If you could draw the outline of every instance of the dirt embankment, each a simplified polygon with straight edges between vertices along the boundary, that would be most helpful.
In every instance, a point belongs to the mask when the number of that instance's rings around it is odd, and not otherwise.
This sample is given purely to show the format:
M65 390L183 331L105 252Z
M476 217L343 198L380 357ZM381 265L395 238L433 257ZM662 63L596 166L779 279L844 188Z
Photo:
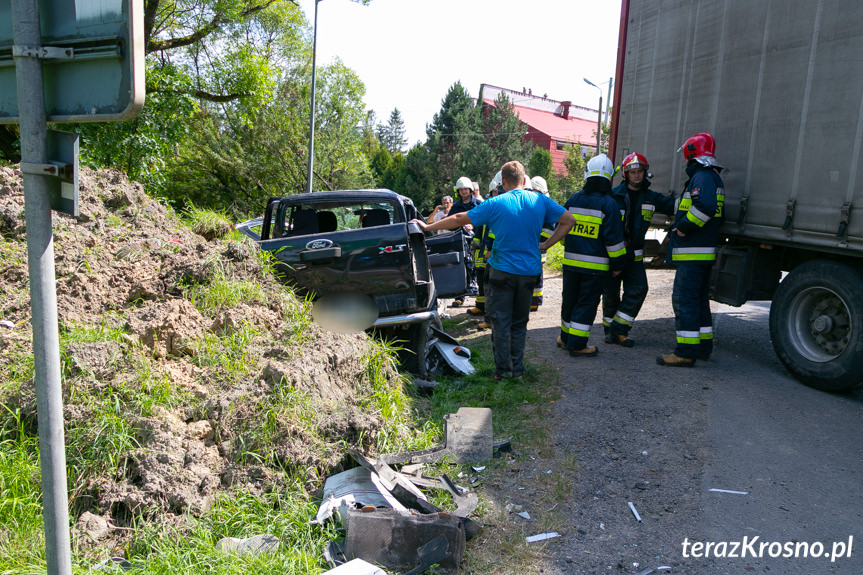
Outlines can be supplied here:
M247 241L207 239L190 231L171 209L149 198L141 185L116 172L80 170L80 217L53 214L57 301L62 343L64 410L69 460L74 465L94 456L69 450L102 449L110 417L130 435L130 441L118 464L73 485L72 501L80 529L94 545L109 546L122 539L132 517L140 514L178 520L186 513L206 509L219 491L241 487L253 493L274 489L284 478L276 469L307 469L312 480L338 465L344 456L344 445L369 446L384 423L374 411L359 403L370 378L364 358L370 342L364 334L343 336L327 333L308 321L308 311L263 269L253 244ZM0 372L20 374L32 354L23 184L19 170L0 166L0 343ZM15 377L0 386L0 402L20 412L27 426L36 433L35 394L32 379ZM268 396L289 394L307 403L309 421L299 424L277 414L263 426ZM238 302L205 306L188 298L218 284L235 285L243 282L260 286ZM391 366L382 366L388 381L400 382ZM233 371L224 356L241 352ZM244 455L251 452L262 458L259 464Z

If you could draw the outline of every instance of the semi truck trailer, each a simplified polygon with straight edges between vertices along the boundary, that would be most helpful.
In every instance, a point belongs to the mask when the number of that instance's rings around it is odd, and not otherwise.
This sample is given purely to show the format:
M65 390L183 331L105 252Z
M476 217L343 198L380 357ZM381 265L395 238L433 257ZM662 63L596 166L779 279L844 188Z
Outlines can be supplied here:
M863 383L863 130L863 2L848 0L623 0L613 113L609 149L617 162L634 150L645 155L651 164L653 190L681 194L686 163L677 148L690 136L703 131L715 136L717 161L724 166L725 209L720 248L714 268L712 299L738 307L749 301L770 301L769 334L776 354L788 370L806 385L829 391L853 390Z

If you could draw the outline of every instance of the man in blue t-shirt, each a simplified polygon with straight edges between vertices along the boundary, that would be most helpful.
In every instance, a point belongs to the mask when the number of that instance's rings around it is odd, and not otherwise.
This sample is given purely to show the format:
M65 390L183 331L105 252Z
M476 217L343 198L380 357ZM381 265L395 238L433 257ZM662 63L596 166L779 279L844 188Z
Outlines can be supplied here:
M495 363L494 379L498 380L508 377L522 377L524 370L523 356L532 295L542 268L541 253L565 237L575 222L574 217L561 206L546 196L522 188L525 173L521 163L514 161L505 164L500 171L504 193L489 199L467 212L456 213L431 224L418 220L413 220L424 230L454 229L467 224L475 226L487 225L496 238L489 260L489 280L486 295L486 311L491 322ZM546 221L558 223L553 235L541 244L537 240Z

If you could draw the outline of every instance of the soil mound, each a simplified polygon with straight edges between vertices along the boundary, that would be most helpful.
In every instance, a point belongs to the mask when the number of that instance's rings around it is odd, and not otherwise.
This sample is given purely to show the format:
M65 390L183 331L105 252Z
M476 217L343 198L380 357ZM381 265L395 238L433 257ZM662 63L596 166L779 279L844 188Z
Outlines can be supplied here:
M307 304L294 298L266 269L256 247L247 240L206 238L191 231L172 209L148 197L143 186L114 171L81 169L79 218L53 213L57 300L61 335L67 451L73 485L71 497L80 530L99 546L116 544L135 515L178 518L207 508L219 490L242 488L253 493L273 489L285 478L278 469L306 469L311 482L339 465L347 445L367 448L383 425L379 414L365 405L372 378L400 385L399 376L386 361L372 374L366 360L371 342L364 334L346 336L327 333L310 322ZM0 167L0 368L10 374L32 357L24 195L21 173L15 168ZM36 432L36 401L32 379L22 384L0 384L0 400ZM298 422L271 409L273 396L304 403L307 421ZM100 451L104 450L104 470L75 469ZM120 437L127 442L118 448L109 444ZM219 285L230 295L218 299Z

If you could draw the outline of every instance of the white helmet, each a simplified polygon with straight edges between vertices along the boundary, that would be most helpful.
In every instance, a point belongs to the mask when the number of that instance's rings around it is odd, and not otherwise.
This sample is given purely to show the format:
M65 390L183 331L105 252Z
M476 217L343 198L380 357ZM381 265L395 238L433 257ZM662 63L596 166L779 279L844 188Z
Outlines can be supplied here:
M613 165L610 159L604 154L600 154L588 160L586 167L585 178L600 176L605 178L611 181L614 171Z
M544 195L549 196L548 189L546 180L541 176L534 176L531 181L531 186L533 190Z
M495 175L491 181L489 185L489 192L492 192L497 189L498 186L502 184L502 172L498 171Z
M467 177L463 176L458 179L454 187L454 191L465 188L468 189L473 190L473 182Z

